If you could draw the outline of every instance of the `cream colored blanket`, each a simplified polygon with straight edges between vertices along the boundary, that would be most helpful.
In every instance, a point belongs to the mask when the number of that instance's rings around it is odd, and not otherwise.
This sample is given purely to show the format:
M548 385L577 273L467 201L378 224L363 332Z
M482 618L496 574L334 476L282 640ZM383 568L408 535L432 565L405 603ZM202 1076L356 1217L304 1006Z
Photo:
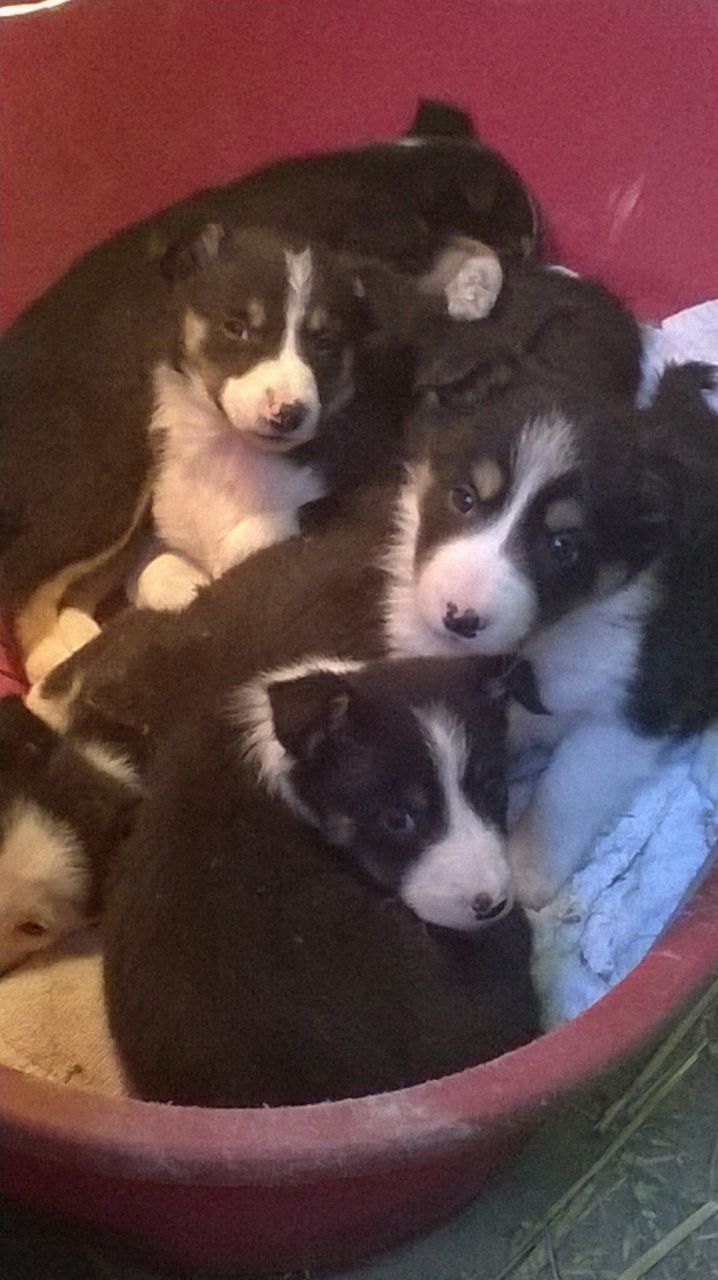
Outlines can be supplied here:
M0 1063L45 1080L117 1096L126 1092L107 1026L102 996L102 965L97 931L89 930L70 941L65 949L44 953L0 978Z

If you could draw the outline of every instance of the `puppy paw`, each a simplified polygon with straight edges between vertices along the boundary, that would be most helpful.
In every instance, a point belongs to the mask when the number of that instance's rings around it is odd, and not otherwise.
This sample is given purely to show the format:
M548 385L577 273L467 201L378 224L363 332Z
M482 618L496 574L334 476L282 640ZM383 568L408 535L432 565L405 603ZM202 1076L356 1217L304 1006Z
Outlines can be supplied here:
M456 320L470 321L483 318L491 312L502 287L503 281L503 273L498 257L488 250L487 253L467 258L455 275L447 284L445 290L449 315Z
M517 900L522 906L535 910L539 910L548 904L556 895L560 887L548 867L542 864L541 852L532 841L530 832L522 828L520 823L509 838L508 849L508 858Z
M207 584L209 577L202 569L173 552L164 552L153 558L127 586L128 596L137 607L161 611L182 611L192 602L199 588Z

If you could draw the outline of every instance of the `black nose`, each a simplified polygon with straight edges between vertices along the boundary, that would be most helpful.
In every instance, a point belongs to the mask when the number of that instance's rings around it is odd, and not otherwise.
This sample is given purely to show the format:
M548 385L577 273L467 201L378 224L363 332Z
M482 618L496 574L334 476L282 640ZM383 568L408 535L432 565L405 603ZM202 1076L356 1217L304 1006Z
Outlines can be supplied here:
M509 898L503 898L497 901L487 894L478 894L472 902L472 909L477 919L483 921L488 921L497 919L504 914L509 906Z
M300 427L306 414L306 407L300 400L291 403L282 405L276 413L272 415L272 423L276 430L283 434L290 434Z
M447 630L464 638L473 638L488 625L486 621L480 618L473 609L468 609L460 614L455 603L449 602L446 607L443 623Z

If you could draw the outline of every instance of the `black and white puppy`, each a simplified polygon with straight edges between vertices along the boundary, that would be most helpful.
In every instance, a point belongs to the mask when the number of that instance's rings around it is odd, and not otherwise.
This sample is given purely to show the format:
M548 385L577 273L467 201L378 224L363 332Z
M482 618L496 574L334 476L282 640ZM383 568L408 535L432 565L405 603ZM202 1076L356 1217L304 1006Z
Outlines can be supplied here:
M131 1089L144 1098L194 1105L245 1106L302 1104L399 1088L467 1067L524 1043L538 1032L538 1013L529 973L529 938L525 918L515 908L485 931L476 927L492 913L485 898L496 893L503 822L503 709L482 687L480 663L347 664L321 661L272 674L233 695L229 715L191 718L158 751L135 832L120 853L107 897L104 922L106 991L110 1025ZM428 926L415 913L470 932L458 933Z
M514 749L523 741L559 743L532 801L511 837L510 857L520 899L531 906L544 903L583 859L598 833L621 813L639 784L650 776L668 740L705 727L718 712L717 618L711 584L718 563L718 486L713 468L718 422L701 395L706 371L691 366L666 372L653 405L645 410L604 412L579 404L552 409L544 396L523 392L484 403L476 414L458 418L441 409L425 410L426 450L400 497L398 531L389 566L393 583L386 616L394 654L494 654L518 649L531 664L546 717L512 712Z
M0 973L98 918L108 864L120 840L128 834L139 795L138 777L127 759L95 742L62 738L24 707L18 698L8 697L0 701Z
M267 232L226 232L214 223L173 263L175 308L172 339L166 343L167 358L154 366L155 406L150 428L158 453L152 500L153 525L163 550L142 567L133 593L138 605L182 609L200 586L258 550L299 532L299 509L333 490L349 487L388 471L401 455L401 426L411 387L413 349L423 326L451 306L474 310L487 300L466 296L474 264L492 263L501 275L497 258L475 242L460 241L438 280L426 278L421 288L378 262L368 263L316 247L296 249Z
M153 452L148 430L154 407L154 370L168 359L166 341L175 301L160 268L173 246L191 243L209 225L266 228L301 251L309 242L375 257L405 273L426 273L454 235L467 235L503 250L530 251L536 233L534 209L517 177L498 157L469 138L464 114L440 109L425 111L416 128L430 130L434 119L443 136L434 139L423 133L418 146L389 144L280 163L229 186L205 192L124 231L82 258L11 326L0 343L0 600L12 619L22 656L26 660L53 630L67 590L123 547L146 512L152 488ZM266 395L264 424L299 423L301 397L286 400ZM314 412L310 386L298 389L308 397L305 428ZM244 327L241 316L229 315L238 343ZM201 332L186 333L189 344L203 346ZM53 658L36 656L34 676ZM87 639L87 625L72 617L79 627L78 641ZM255 332L251 315L247 314L247 332ZM281 390L266 383L261 392Z

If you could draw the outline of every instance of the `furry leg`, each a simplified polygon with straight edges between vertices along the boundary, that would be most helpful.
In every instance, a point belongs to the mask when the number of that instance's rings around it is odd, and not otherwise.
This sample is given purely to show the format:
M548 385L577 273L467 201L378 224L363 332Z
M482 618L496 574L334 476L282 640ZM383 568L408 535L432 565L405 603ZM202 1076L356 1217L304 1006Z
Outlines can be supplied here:
M246 559L253 553L298 534L299 526L296 510L270 512L246 518L233 527L223 540L213 564L213 577L219 577L230 568Z

